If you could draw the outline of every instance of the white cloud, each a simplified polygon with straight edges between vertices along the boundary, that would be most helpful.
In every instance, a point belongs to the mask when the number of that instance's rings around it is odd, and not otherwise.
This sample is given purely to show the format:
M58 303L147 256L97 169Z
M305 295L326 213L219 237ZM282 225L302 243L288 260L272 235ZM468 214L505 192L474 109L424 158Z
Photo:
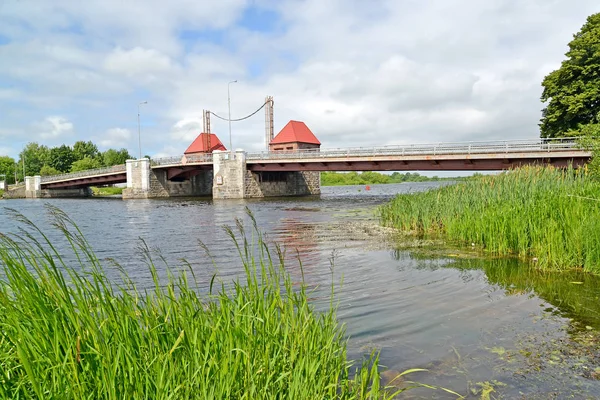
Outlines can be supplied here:
M120 128L114 128L108 129L102 137L98 142L99 146L103 148L122 148L127 146L132 135L128 129Z
M136 47L130 50L125 50L118 46L106 57L104 65L108 71L126 76L139 78L141 77L170 72L175 67L169 57L153 49L145 49L140 47Z
M44 121L36 123L35 127L39 132L37 136L42 139L51 139L64 138L72 135L74 130L74 125L67 118L59 116L49 116Z

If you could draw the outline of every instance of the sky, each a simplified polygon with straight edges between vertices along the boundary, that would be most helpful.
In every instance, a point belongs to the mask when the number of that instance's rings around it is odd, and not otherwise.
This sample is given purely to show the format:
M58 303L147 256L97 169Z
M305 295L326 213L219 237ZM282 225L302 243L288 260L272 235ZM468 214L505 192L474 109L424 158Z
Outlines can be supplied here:
M546 74L559 67L572 37L592 14L600 11L597 0L195 0L0 0L0 154L16 158L26 143L33 142L51 146L91 140L101 148L124 148L137 157L140 140L143 154L155 157L180 155L201 131L204 108L226 118L229 85L232 118L245 117L262 105L267 95L273 96L276 134L290 119L304 121L322 143L322 148L365 147L425 143L539 138L541 81ZM254 117L232 124L232 147L252 151L264 151L264 112L257 113ZM228 123L212 118L212 129L229 149ZM140 135L138 131L138 106L140 111Z

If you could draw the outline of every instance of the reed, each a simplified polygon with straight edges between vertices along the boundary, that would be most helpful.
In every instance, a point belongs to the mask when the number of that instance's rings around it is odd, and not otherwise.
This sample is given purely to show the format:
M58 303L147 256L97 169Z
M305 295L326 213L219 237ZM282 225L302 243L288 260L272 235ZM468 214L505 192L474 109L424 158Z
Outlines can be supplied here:
M494 176L483 176L457 184L421 193L399 195L388 204L379 209L382 223L417 235L430 237L439 235L459 244L479 247L494 255L515 255L531 259L540 268L547 270L562 270L581 267L585 271L600 274L600 184L587 176L585 169L575 170L571 168L564 170L547 167L524 167Z
M279 251L273 258L254 221L253 241L248 239L240 223L238 233L228 229L246 275L228 287L213 277L208 294L200 295L192 270L169 276L167 282L160 282L150 251L144 253L155 283L150 289L140 290L123 270L123 282L117 285L107 279L102 264L73 222L58 209L50 208L55 226L63 232L78 263L70 264L39 229L17 212L11 211L26 227L22 235L0 236L0 398L87 399L324 399L370 399L391 398L412 385L392 391L380 386L379 355L375 353L355 365L348 360L344 327L338 323L333 300L328 311L317 313L309 303L305 285L293 286Z

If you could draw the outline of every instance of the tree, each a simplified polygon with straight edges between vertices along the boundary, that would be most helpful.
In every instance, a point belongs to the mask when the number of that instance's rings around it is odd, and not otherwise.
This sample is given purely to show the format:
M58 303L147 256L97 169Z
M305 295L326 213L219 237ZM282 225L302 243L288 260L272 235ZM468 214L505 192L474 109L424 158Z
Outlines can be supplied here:
M50 166L46 165L44 165L41 169L39 173L40 176L48 176L57 175L61 174L61 172L54 168Z
M101 168L103 164L96 158L92 158L86 155L83 159L73 162L71 168L71 172L75 172L88 170L92 169Z
M31 142L26 145L24 149L20 154L20 158L18 162L19 166L22 166L24 160L25 170L25 176L31 176L38 175L43 165L47 164L49 163L50 153L48 147L39 144L35 142ZM25 180L22 174L23 168L18 166L17 171L21 181Z
M89 141L85 142L86 141L77 141L73 146L73 153L76 161L82 160L86 157L89 157L91 159L97 159L100 155L98 148L93 142Z
M119 150L111 149L106 150L103 154L103 158L104 166L108 166L107 167L115 165L125 164L126 160L134 158L123 148Z
M48 165L52 167L61 172L69 172L72 164L75 160L73 150L70 146L64 145L50 149L50 159Z
M542 138L550 138L580 135L582 128L589 124L596 124L600 122L600 13L589 16L587 21L569 44L569 50L566 54L567 59L563 61L560 68L547 75L543 81L542 85L544 89L540 100L548 103L543 111L540 128Z
M0 175L7 175L4 177L0 177L0 180L5 180L9 184L15 183L15 160L8 156L0 156Z

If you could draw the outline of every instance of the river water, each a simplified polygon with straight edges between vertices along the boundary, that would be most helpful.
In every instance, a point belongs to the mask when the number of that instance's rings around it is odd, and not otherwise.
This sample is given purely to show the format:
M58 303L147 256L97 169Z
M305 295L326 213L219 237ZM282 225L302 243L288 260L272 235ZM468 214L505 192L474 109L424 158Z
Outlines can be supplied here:
M246 207L252 212L267 239L281 244L286 253L287 267L294 279L301 279L298 256L302 263L305 282L314 290L311 295L317 308L327 307L332 280L335 288L339 319L346 324L350 357L358 358L374 349L381 350L381 363L394 372L423 367L429 370L411 375L414 380L446 387L472 398L540 398L600 398L600 381L592 379L600 374L600 356L586 344L596 340L595 331L600 328L600 279L576 273L560 274L542 274L515 260L484 258L471 251L458 251L424 242L407 249L407 243L397 243L378 226L375 209L397 193L426 190L440 183L406 183L391 185L325 187L320 197L217 201L205 198L125 201L111 198L32 200L15 200L0 202L0 232L17 232L18 226L6 208L16 209L41 227L51 240L62 243L61 251L67 252L66 244L58 231L50 226L52 219L46 205L57 206L75 221L101 259L115 259L141 287L151 284L151 277L139 251L142 239L155 255L159 252L172 269L183 265L182 258L189 262L201 286L206 288L216 270L225 284L241 273L239 258L223 226L235 226L236 217L242 220L250 238L252 231ZM445 392L419 389L407 393L414 398L456 398ZM109 276L118 280L118 270L108 267ZM201 249L200 240L209 248L213 260ZM156 262L163 277L166 269L161 261Z

